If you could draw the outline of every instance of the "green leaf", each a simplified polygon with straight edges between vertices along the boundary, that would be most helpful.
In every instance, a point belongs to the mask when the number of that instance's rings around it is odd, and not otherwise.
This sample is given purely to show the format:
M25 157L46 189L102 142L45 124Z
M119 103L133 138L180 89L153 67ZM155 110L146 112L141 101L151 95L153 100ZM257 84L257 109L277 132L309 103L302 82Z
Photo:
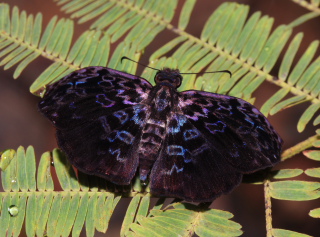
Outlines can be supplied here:
M298 132L302 132L305 128L307 124L315 114L319 111L320 107L320 103L318 104L313 104L308 107L304 112L300 118L297 126Z
M64 222L60 224L61 228L60 230L61 232L61 236L63 236L68 237L74 224L77 213L79 207L80 195L77 193L71 197L71 201L70 199L67 199L65 200L69 202L65 202L65 204L69 204L67 213L64 213L65 217L66 218L60 218L60 220L64 220Z
M318 47L319 43L319 41L315 41L311 43L311 44L299 61L293 70L288 79L288 83L291 85L294 85L305 70L307 67L307 66L311 61Z
M36 219L36 211L37 203L36 205L37 198L35 192L33 192L28 198L28 202L26 210L26 224L25 222L26 228L26 232L27 236L35 236L36 228L37 224L35 223L39 220Z
M37 203L36 201L37 206L36 211L36 215L35 220L37 221L36 230L36 235L38 236L42 236L47 232L46 227L46 225L48 221L49 215L52 210L51 208L53 201L53 197L54 199L53 193L49 193L48 195L39 195L37 198Z
M89 202L89 196L87 192L81 197L78 209L77 215L74 223L72 232L72 236L79 236L84 224L88 208Z
M86 229L86 236L92 237L94 236L95 228L95 218L96 214L97 198L97 193L94 193L90 198L88 202L88 208L85 225Z
M302 152L304 153L303 154L307 157L314 160L319 161L320 161L320 151L316 150L306 150Z
M270 72L270 71L273 67L281 52L289 38L292 32L290 28L289 30L285 25L282 25L276 28L276 29L271 35L265 44L261 51L261 53L258 58L256 63L256 67L259 67L257 68L263 67L263 71L266 72Z
M308 176L313 177L320 178L320 167L318 168L310 168L306 170L305 171L305 172Z
M298 201L311 200L316 199L320 197L320 183L318 182L296 181L279 181L277 182L272 182L270 185L270 192L272 197L277 199L286 200L293 200Z
M1 153L0 164L0 169L4 171L9 165L12 159L14 158L15 154L15 150L11 149L8 149L6 150Z
M40 162L38 167L37 186L38 190L42 191L47 190L53 190L54 187L52 178L50 170L51 164L51 156L49 152L45 152L41 157Z
M303 170L301 169L284 169L280 170L276 170L271 173L275 174L271 176L275 179L279 179L292 178L298 176L303 173Z
M272 232L273 232L273 236L276 237L310 237L312 236L308 235L292 231L281 229L273 229Z
M298 96L292 97L279 103L272 108L270 112L271 115L273 115L280 111L292 106L292 105L297 104L305 99L307 97L304 95L300 95L302 96Z
M194 6L196 2L195 0L188 0L184 3L180 16L178 26L179 29L184 30L187 26L189 22L190 16L192 12Z
M260 110L264 115L268 115L273 106L277 103L288 94L290 90L288 89L283 88L283 89L278 90L274 95L270 97L268 101L264 103Z
M71 165L67 161L67 159L65 155L59 150L55 149L53 152L53 160L57 175L61 186L63 190L79 190L79 187L75 173L73 170Z
M48 236L54 236L59 227L58 228L57 224L59 220L59 217L61 210L62 195L61 194L57 194L53 199L50 212L48 219L48 223L50 223L47 228L47 232Z
M141 218L138 223L131 224L130 229L138 236L147 236L151 235L160 236L182 236L191 235L195 233L199 236L240 236L242 233L240 225L228 219L232 218L232 214L227 212L213 209L207 210L200 209L195 206L188 204L181 204L177 203L172 205L173 209L161 210L151 210L151 214L149 217Z
M133 197L130 203L128 209L127 207L126 215L125 215L121 229L120 236L126 236L129 231L130 224L134 222L135 216L136 211L139 205L141 198L142 197L138 195L134 197Z
M316 218L320 218L320 208L316 208L316 209L311 210L309 213L310 216Z

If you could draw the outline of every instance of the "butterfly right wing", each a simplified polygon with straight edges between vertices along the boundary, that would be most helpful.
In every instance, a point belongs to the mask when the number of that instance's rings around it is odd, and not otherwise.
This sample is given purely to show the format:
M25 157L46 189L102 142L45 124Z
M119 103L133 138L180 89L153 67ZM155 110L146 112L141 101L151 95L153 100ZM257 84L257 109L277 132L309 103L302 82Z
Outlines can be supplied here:
M280 161L280 155L283 141L269 122L261 112L249 103L239 98L218 94L200 91L191 91L182 91L180 99L179 107L188 119L219 151L223 156L225 160L235 168L241 172L246 173L251 173L264 168L271 167Z
M280 161L280 156L282 140L263 115L249 103L238 98L201 91L184 91L179 94L179 100L176 111L172 112L167 121L166 137L160 153L151 173L151 192L156 195L174 197L196 202L205 202L212 201L222 194L226 194L239 184L244 173L250 173L273 165Z
M152 87L150 83L143 79L135 76L104 67L88 67L74 72L65 77L53 85L48 86L47 91L39 105L40 110L53 124L57 130L57 138L59 147L64 151L73 165L84 173L91 174L103 177L112 182L118 184L129 184L135 174L139 161L137 155L137 145L140 140L142 129L148 116L148 106L141 103L147 96Z

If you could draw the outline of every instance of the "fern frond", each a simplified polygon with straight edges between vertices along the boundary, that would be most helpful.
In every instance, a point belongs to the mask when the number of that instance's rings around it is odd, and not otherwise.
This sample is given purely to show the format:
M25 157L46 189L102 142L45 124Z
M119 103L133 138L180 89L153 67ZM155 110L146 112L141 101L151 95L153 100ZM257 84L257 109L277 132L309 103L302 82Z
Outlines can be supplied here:
M176 204L171 205L172 209L168 209L164 211L160 210L151 210L149 216L142 217L138 218L137 223L130 224L130 231L121 236L191 236L196 233L199 236L238 236L242 235L241 226L234 221L228 220L234 216L227 212L213 209L207 210L200 209L195 206L188 204L174 203ZM135 234L130 233L131 231Z
M319 0L312 0L310 4L316 6L314 12L304 15L287 25L281 25L273 30L273 19L258 12L253 14L248 18L249 6L232 3L224 3L213 13L206 23L199 38L193 36L186 31L196 0L186 0L180 13L177 28L171 22L177 5L177 1L130 1L56 0L63 10L81 23L92 20L91 30L85 32L71 45L74 27L72 20L53 18L41 33L42 14L29 15L15 7L11 14L8 4L0 4L0 50L1 64L6 69L18 65L13 76L18 77L23 69L40 56L48 59L53 62L35 81L29 91L36 92L46 85L55 81L74 70L88 66L106 66L132 73L136 71L137 64L126 62L120 64L120 57L127 56L138 61L143 51L159 32L166 29L177 35L177 37L163 45L150 57L150 66L158 68L166 66L179 68L183 72L193 72L223 70L229 69L233 74L232 79L223 74L206 74L202 76L186 75L181 90L190 89L200 89L237 96L253 102L252 94L265 80L281 88L261 107L264 114L272 114L304 102L310 102L309 107L303 112L298 123L298 131L303 131L306 125L312 121L315 126L320 123L319 107L320 71L319 57L313 58L320 42L313 41L295 66L293 62L303 37L301 33L294 35L282 59L279 58L292 33L292 28L316 16L319 4ZM118 187L101 179L80 173L76 174L59 150L42 154L37 173L33 148L29 147L26 152L21 146L16 153L12 150L8 150L2 154L0 162L2 186L5 191L0 193L0 236L4 233L15 236L19 235L24 219L27 236L66 236L71 235L78 237L85 224L86 236L93 236L96 230L104 233L108 228L110 218L121 197L113 193L133 197L122 226L121 236L160 235L153 229L160 227L165 235L187 235L195 233L201 236L236 236L241 235L240 225L230 220L232 214L216 210L204 210L194 206L186 206L179 203L166 208L161 199L151 210L149 190L142 194L137 194L142 189L138 180L130 187ZM271 198L296 201L319 199L319 168L303 169L287 169L271 172L270 176L276 181L265 180L266 215L268 236L308 236L291 231L273 228L271 221ZM319 133L290 148L283 153L282 160L288 159L301 151L308 158L319 161L320 154L316 147L320 147ZM51 172L53 159L61 191L55 190ZM311 182L284 179L299 177L303 172L315 180ZM278 79L270 73L277 61L281 62ZM155 71L145 69L141 75L148 79L153 79ZM310 211L310 216L319 218L319 207ZM114 51L111 54L112 43L123 38ZM183 215L183 219L177 217L176 213ZM18 216L13 216L18 209Z
M26 233L30 236L43 236L46 230L48 236L68 236L72 230L74 236L79 236L85 222L88 236L93 236L95 229L102 232L106 232L112 213L120 198L109 192L99 190L89 189L80 191L80 184L73 170L61 152L54 150L52 154L56 172L63 191L58 191L54 190L50 169L51 165L50 156L48 152L42 155L38 169L37 182L35 177L36 171L35 155L32 147L28 147L26 153L23 147L19 147L14 157L11 157L11 163L1 172L2 182L2 186L5 192L0 193L2 203L0 219L1 230L9 235L18 236L21 230L24 219L26 223ZM7 209L13 206L17 207L18 213L16 216L11 216ZM8 151L0 157L8 156Z
M282 88L263 105L261 110L265 115L274 114L285 109L307 101L312 103L308 109L302 115L298 123L298 132L303 131L306 125L319 110L320 106L320 101L318 97L320 92L319 76L320 70L319 57L312 61L318 48L319 41L313 41L295 67L290 71L294 57L300 45L302 34L300 33L295 36L286 52L279 71L279 80L269 74L279 57L291 34L293 27L317 16L317 14L308 14L301 17L287 26L281 25L271 32L273 19L266 16L261 17L261 13L255 13L247 21L248 7L231 3L224 3L214 12L207 22L202 32L201 38L197 39L183 31L175 33L180 35L159 49L150 57L150 61L154 62L180 44L179 48L170 56L178 61L180 70L197 72L206 68L206 71L224 70L229 69L234 75L228 80L226 75L216 75L206 74L200 77L189 76L188 82L179 89L184 90L191 88L237 96L250 101L251 95L261 84L265 80L277 85ZM320 115L313 122L314 126L320 123ZM290 93L295 95L281 102L281 100ZM144 73L144 76L152 76Z
M85 224L86 236L94 236L95 230L106 233L111 216L121 197L109 191L108 187L114 186L105 180L79 173L78 177L64 155L57 148L51 153L47 152L42 155L37 171L37 180L36 176L36 167L34 149L30 145L25 152L24 147L19 147L15 154L12 149L4 152L1 157L1 168L2 186L5 192L0 193L1 204L0 213L0 225L2 233L9 235L18 236L21 231L24 220L27 236L41 236L45 235L52 236L67 236L71 234L78 237ZM179 234L183 235L195 233L201 236L211 236L222 233L226 236L238 236L242 233L240 224L228 219L233 217L231 213L212 209L207 209L193 205L176 203L171 206L163 206L164 199L159 199L158 203L150 210L150 194L137 194L134 190L128 195L133 195L121 228L121 236L143 235L148 236L145 231L152 233L151 227L155 225L160 227L164 237ZM54 189L50 170L51 166L51 155L53 159L54 168L62 191ZM15 208L16 215L10 215L10 208ZM6 156L11 162L6 166L2 166L6 162Z
M33 93L39 90L49 83L52 83L73 71L90 65L101 66L106 66L108 61L109 66L120 70L124 67L120 63L120 58L124 55L128 55L128 57L138 60L140 55L140 54L136 46L130 42L123 42L119 44L110 60L109 61L110 43L110 39L108 35L98 31L85 31L78 39L67 54L65 59L57 56L57 60L46 69L34 82L30 87L30 91ZM134 67L125 70L134 73Z
M18 8L13 8L11 24L16 27L10 27L9 15L9 6L6 4L0 4L0 10L1 14L0 25L2 32L0 38L0 57L5 56L0 63L0 65L5 65L5 70L20 62L14 74L15 78L20 75L23 69L40 55L53 61L53 64L46 69L34 82L29 90L33 93L39 90L49 83L56 80L77 69L91 65L101 66L105 66L109 59L110 41L108 34L104 34L100 31L86 31L78 39L71 49L70 48L73 32L73 21L63 19L57 20L57 16L52 18L41 37L41 21L42 17L39 13L33 23L33 15L28 16L27 27L25 24L26 13L22 12L19 16ZM128 37L126 40L118 45L118 55L114 54L109 63L116 68L120 61L121 55L125 55L134 59L139 59L139 44L133 45ZM25 34L22 29L31 29ZM24 22L20 25L18 22ZM32 34L32 40L29 39Z
M171 50L179 44L181 44L172 57L179 62L179 68L182 71L190 71L197 72L206 68L206 71L224 70L229 69L233 74L232 79L227 79L227 75L214 75L204 74L204 76L192 80L188 78L188 85L192 85L191 88L221 93L227 93L231 95L250 99L252 92L266 79L272 82L272 76L268 74L274 65L291 33L291 29L285 26L281 26L271 33L273 19L266 16L261 17L261 13L255 13L247 20L249 8L247 6L231 3L224 3L213 13L206 23L200 39L194 37L183 31L175 31L179 36L159 49L150 57L150 61L154 61ZM183 85L180 90L190 89Z
M90 26L91 29L100 30L104 31L108 27L105 34L109 34L112 42L116 41L125 34L128 33L127 39L134 40L139 44L138 50L142 50L144 48L153 40L155 36L168 26L174 15L177 4L177 0L153 1L112 1L78 0L61 1L57 0L58 5L62 5L61 10L71 14L71 18L79 18L78 23L83 23L93 19L97 19ZM180 20L185 24L188 20L187 14L188 15L193 4L189 1L189 7L184 8L185 18Z
M285 169L277 171L274 171L269 175L276 180L271 182L267 179L264 183L265 193L266 212L267 230L267 235L278 236L310 236L303 234L299 233L288 230L278 229L272 227L271 211L271 198L282 200L297 201L305 201L317 199L320 199L320 168L310 168L305 170L297 169ZM320 138L319 133L303 142L290 149L291 154L298 153L294 150L303 150L303 154L308 158L320 161L320 151L316 150L305 150L313 146L318 147L320 143ZM280 180L285 179L296 177L302 174L303 172L307 175L316 179L316 181L287 180ZM310 211L309 213L310 217L319 218L319 213L320 209L317 208ZM285 156L286 151L282 154Z
M292 62L302 39L302 34L297 34L291 42L280 67L278 84L283 87L276 93L262 106L261 111L266 114L274 114L280 111L307 101L312 103L306 111L302 115L298 123L298 131L302 132L306 125L319 110L320 106L320 101L318 97L320 92L319 89L320 84L318 79L320 75L320 57L316 58L316 60L311 63L311 62L319 45L319 41L313 41L290 73L290 69L292 66ZM290 92L297 95L282 101L284 97L290 93ZM317 125L316 121L313 125Z
M4 64L4 70L8 69L17 64L18 64L13 76L16 78L20 75L24 68L39 56L42 54L37 48L39 42L42 20L42 14L37 14L35 18L31 15L27 16L25 11L22 11L19 15L19 11L17 7L12 8L12 15L10 20L9 7L7 4L1 3L0 6L0 32L1 30L0 39L0 57L5 57L1 60L0 65L3 66Z

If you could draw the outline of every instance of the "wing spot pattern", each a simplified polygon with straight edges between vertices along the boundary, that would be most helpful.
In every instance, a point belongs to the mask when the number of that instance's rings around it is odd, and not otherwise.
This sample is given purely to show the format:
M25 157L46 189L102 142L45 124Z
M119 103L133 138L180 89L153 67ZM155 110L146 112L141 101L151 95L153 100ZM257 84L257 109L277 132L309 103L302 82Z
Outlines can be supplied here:
M111 100L110 99L106 97L107 96L103 94L99 94L97 95L96 96L96 100L97 98L96 102L102 105L102 107L111 107L115 105L115 101Z
M183 135L185 141L193 139L199 137L199 132L195 129L189 129L185 131Z
M180 168L175 164L174 164L171 169L166 172L165 173L165 174L170 175L172 175L175 170L177 174L178 173L182 172L184 168L182 168L184 167Z
M131 144L133 142L134 138L134 136L130 133L126 131L118 131L116 130L112 132L108 138L108 139L110 142L114 142L117 138L118 139L122 141L127 144Z
M207 123L206 121L205 126L212 134L215 134L217 132L224 132L225 128L226 128L226 124L222 123L224 122L218 121L214 123Z
M167 148L167 154L170 155L174 156L175 155L179 155L184 156L185 152L185 150L182 146L176 145L169 145Z
M127 160L125 158L121 158L121 156L120 158L121 152L119 148L117 149L115 149L109 148L109 153L112 155L116 155L116 160L123 163L124 162Z
M113 113L114 116L119 119L120 123L123 124L127 122L128 121L128 117L129 117L127 113L122 110L118 111L115 111L117 112Z

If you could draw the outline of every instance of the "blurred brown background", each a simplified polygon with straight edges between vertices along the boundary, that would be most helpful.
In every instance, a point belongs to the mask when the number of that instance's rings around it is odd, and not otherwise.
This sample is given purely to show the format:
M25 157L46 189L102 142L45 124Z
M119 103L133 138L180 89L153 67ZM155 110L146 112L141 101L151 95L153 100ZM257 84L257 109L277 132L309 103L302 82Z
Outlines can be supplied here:
M43 117L37 110L37 105L39 98L29 93L29 87L36 77L51 63L47 60L41 57L27 67L17 80L12 80L13 69L4 71L2 66L0 70L0 151L9 148L15 149L20 145L24 146L33 145L38 156L44 152L56 147L54 131L49 121ZM236 216L232 219L242 224L244 232L243 236L265 236L264 204L263 195L263 186L243 184L231 194L221 197L214 202L213 207L231 212ZM319 201L299 202L281 201L273 200L273 227L292 230L315 236L320 236L320 221L308 216L309 210L319 206ZM309 124L304 132L299 134L296 128L298 119L309 104L305 103L283 111L270 118L271 122L281 135L285 143L284 150L314 135L314 127ZM274 27L283 24L288 24L295 19L309 11L288 0L275 1L239 0L234 2L250 5L249 17L253 12L261 11L263 15L268 15L275 18ZM43 28L54 15L66 16L53 1L33 0L9 0L1 2L8 3L12 7L16 5L20 10L26 10L28 14L42 12L43 16ZM218 0L200 0L196 5L186 32L199 37L204 24L212 12L224 1ZM297 32L304 31L304 37L296 61L312 41L320 38L319 18L316 18L294 29L293 37ZM119 236L121 223L128 200L122 200L119 204L111 221L108 236ZM319 167L319 163L313 162L298 154L297 156L279 165L278 168L302 168ZM152 52L165 42L175 36L171 33L166 31L158 35L151 45L146 48L145 53L141 59L141 63L148 63L148 58ZM255 105L259 108L278 88L265 82L263 90L259 90L253 95L257 97ZM75 24L74 40L90 25L88 24L79 25ZM272 70L272 75L276 76L279 64ZM177 14L172 24L176 25L179 14ZM183 1L181 1L176 12L180 11ZM305 180L307 176L300 176L301 178ZM96 232L97 236L104 236ZM319 56L319 49L316 55Z

